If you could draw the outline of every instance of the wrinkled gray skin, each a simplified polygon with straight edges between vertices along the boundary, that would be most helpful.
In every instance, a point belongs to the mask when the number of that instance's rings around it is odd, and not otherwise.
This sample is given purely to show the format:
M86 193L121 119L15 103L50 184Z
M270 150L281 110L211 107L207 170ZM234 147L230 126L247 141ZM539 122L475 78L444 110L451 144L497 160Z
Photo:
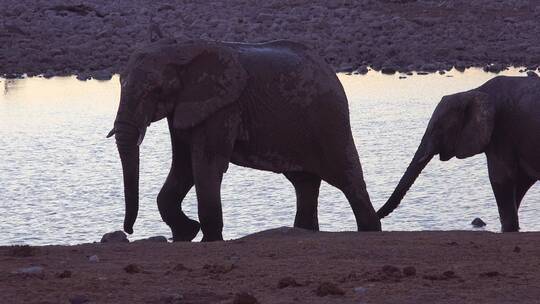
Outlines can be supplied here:
M466 92L445 96L435 109L419 147L405 173L388 201L377 213L381 219L392 212L398 205L415 180L434 155L439 154L441 160L446 161L455 156L460 159L482 153L486 154L490 181L496 200L503 232L519 231L518 210L526 192L540 177L540 77L510 77L498 76L476 89Z
M182 43L168 41L156 44L131 56L126 69L121 75L121 99L114 127L109 136L115 134L123 169L126 210L124 231L132 233L138 209L139 147L147 127L150 123L167 117L172 143L172 165L167 179L157 198L158 207L163 220L171 227L174 241L191 241L202 228L203 241L222 240L222 212L220 196L220 184L230 162L242 166L284 174L295 188L297 199L296 227L318 230L317 203L321 179L343 191L349 202L356 218L358 230L380 231L380 222L372 206L367 192L359 159L351 133L347 100L341 84L331 69L302 45L285 41L262 44L243 44L197 41ZM188 218L182 211L181 202L194 184L197 193L199 223Z

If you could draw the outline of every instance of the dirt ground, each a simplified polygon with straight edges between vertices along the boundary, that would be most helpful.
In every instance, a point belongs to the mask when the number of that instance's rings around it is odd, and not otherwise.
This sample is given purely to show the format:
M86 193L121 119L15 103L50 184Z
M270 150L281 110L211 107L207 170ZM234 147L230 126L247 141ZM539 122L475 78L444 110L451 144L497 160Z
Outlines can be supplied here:
M540 66L540 1L534 0L336 0L233 0L229 1L155 0L108 1L104 0L73 1L67 0L1 0L0 5L0 75L15 77L22 74L51 76L77 74L81 80L92 76L98 79L108 79L114 73L119 72L132 51L145 45L151 40L151 28L158 28L164 37L172 37L178 40L203 39L245 42L261 42L279 39L287 39L302 42L317 50L336 70L365 72L367 66L387 72L423 71L428 72L447 70L454 66L461 69L471 66L484 67L495 72L509 65L525 66L532 70Z
M485 232L396 232L370 233L343 232L335 233L317 233L280 227L236 240L212 243L165 243L141 242L118 244L86 244L74 246L14 247L0 247L0 290L4 303L537 303L540 296L540 233L518 233L500 234Z

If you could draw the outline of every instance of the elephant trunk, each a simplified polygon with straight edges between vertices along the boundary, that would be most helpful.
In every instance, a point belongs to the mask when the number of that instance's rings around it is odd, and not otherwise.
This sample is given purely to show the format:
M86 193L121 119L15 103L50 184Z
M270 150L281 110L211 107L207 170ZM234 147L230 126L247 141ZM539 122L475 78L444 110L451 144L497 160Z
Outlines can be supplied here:
M425 138L424 138L402 178L387 202L377 211L377 214L381 219L388 215L396 209L405 195L417 178L421 172L433 157L435 153L432 151L431 146Z
M116 141L118 150L121 160L123 172L125 203L124 231L129 234L133 234L133 226L137 217L139 205L139 149L140 133L137 127L117 121L114 128Z

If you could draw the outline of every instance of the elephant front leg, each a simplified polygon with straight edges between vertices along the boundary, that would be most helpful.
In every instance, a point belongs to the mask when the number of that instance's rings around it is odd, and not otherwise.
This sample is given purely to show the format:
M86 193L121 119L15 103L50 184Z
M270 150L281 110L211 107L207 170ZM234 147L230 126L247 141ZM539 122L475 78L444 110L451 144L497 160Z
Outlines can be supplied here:
M517 206L515 202L515 187L514 183L509 182L503 183L492 182L491 184L496 200L498 208L502 230L502 232L515 232L519 230L519 226L518 211Z
M200 230L200 223L187 217L182 210L181 203L193 185L193 180L190 170L183 173L184 175L175 174L174 170L171 171L157 198L158 209L163 220L171 229L173 238L173 241L190 241L194 239Z
M519 231L518 206L516 200L517 178L517 173L511 157L505 155L486 153L490 181L497 205L500 219L502 232L514 232Z
M222 209L220 191L223 173L224 172L223 165L228 164L228 161L222 160L218 160L218 156L205 157L202 152L193 158L193 168L198 205L198 214L201 225L201 229L203 233L202 242L223 240L222 234L223 226Z

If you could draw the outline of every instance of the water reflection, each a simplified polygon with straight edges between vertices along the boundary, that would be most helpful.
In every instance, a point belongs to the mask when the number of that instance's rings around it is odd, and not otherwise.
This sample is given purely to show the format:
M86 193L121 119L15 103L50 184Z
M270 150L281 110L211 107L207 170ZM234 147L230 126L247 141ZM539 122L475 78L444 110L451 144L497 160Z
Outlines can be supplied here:
M3 216L0 225L0 244L23 243L43 244L50 243L77 243L97 240L103 233L121 228L123 217L123 195L121 169L114 140L104 138L112 126L119 99L119 79L115 77L109 82L92 81L82 82L70 78L2 80L5 92L0 97L0 212ZM393 190L416 149L432 111L443 95L473 89L495 75L469 69L466 73L452 72L447 75L436 74L399 79L398 75L389 76L373 73L363 76L339 75L350 101L351 123L356 144L359 150L370 195L375 206L381 206ZM478 215L488 223L487 229L497 231L499 226L495 202L489 184L484 155L479 155L468 159L445 162L432 161L417 180L397 211L382 222L385 230L470 229L470 221ZM292 224L295 211L294 189L282 175L231 166L224 179L222 192L226 238L234 238L263 229ZM166 123L162 121L150 126L141 149L141 208L133 239L158 234L169 235L169 230L160 219L155 199L170 167L170 144ZM321 230L355 230L355 221L342 193L324 183L321 189L319 214ZM533 187L526 196L520 211L521 223L524 230L539 230L540 224L536 219L539 211L532 198L540 195L538 187ZM196 202L193 190L186 198L182 208L192 217L196 217ZM517 69L502 74L518 75Z

